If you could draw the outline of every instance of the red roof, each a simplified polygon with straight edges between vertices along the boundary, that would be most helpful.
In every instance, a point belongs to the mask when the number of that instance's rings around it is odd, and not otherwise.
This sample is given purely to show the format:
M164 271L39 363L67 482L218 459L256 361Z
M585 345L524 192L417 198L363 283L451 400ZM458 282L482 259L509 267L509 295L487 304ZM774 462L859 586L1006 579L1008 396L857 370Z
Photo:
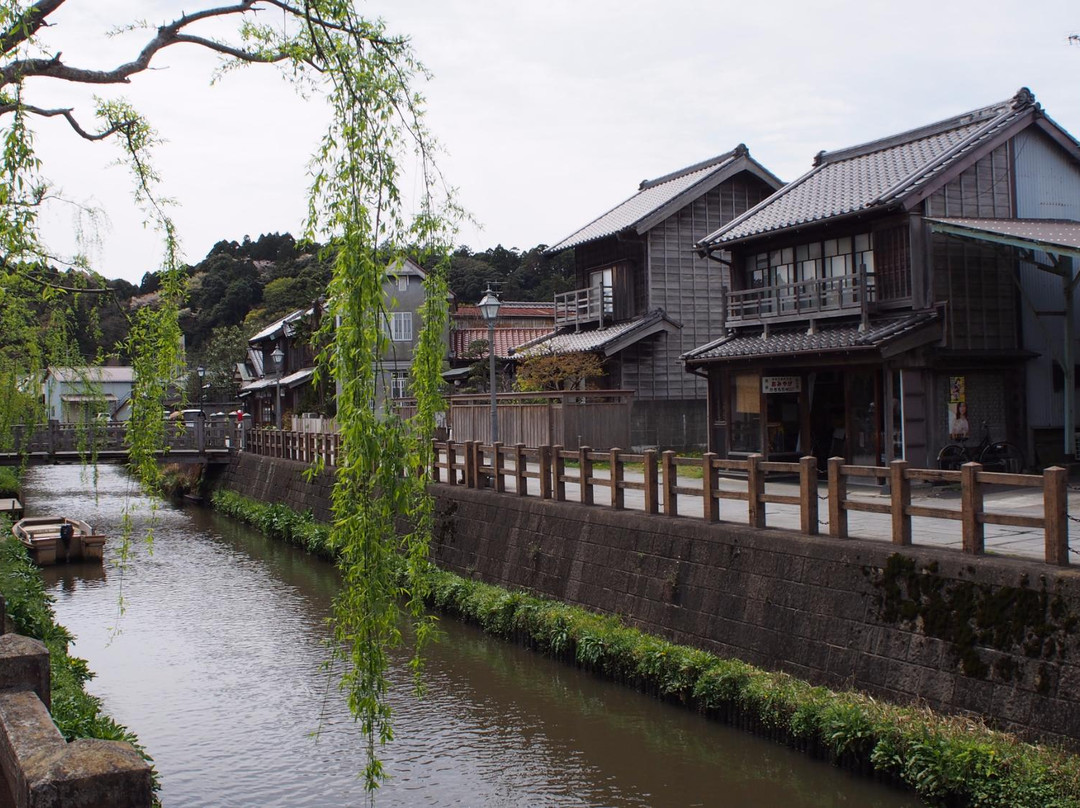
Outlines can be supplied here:
M499 312L499 317L525 317L554 318L554 302L502 302ZM459 319L476 318L481 318L478 306L474 304L458 304L454 316Z
M510 349L552 333L550 328L500 328L496 327L494 331L495 354L497 358L506 359L510 357ZM451 331L450 336L450 346L452 359L462 359L468 351L469 345L478 340L488 341L488 328L458 328ZM479 358L487 357L487 350L481 353Z

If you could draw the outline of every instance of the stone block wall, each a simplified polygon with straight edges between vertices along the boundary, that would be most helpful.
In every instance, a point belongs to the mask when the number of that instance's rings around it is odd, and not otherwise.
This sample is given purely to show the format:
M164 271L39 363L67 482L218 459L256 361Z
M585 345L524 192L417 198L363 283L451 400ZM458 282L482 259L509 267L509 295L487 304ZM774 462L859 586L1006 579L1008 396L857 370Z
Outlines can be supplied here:
M948 549L906 548L900 553L887 542L834 539L591 507L440 485L435 558L442 567L503 586L524 588L587 608L617 614L642 630L834 688L852 687L900 703L920 701L945 712L977 713L995 725L1033 739L1053 739L1080 746L1080 573L1035 562L991 557L973 558Z
M149 808L152 800L150 767L129 743L86 739L66 742L49 715L49 653L42 642L13 634L4 634L0 639L0 770L4 788L0 804L17 808L58 808L82 806L108 806L112 808Z

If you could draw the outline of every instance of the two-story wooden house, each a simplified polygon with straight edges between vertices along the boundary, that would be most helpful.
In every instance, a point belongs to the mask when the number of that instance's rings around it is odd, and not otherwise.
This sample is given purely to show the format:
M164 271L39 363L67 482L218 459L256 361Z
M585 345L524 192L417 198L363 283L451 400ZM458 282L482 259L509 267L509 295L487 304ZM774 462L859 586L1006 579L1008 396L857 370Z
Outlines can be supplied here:
M710 449L728 457L761 452L773 458L844 456L852 463L878 464L901 456L916 466L933 465L939 450L963 424L975 443L985 421L995 439L1016 442L1033 458L1037 429L1061 429L1060 390L1054 399L1052 364L1063 333L1060 281L1034 263L1035 256L992 241L956 237L943 232L959 219L1016 223L1028 219L1080 219L1080 146L1045 113L1025 88L1010 100L860 146L818 154L811 171L700 241L700 250L731 276L721 312L721 330L683 357L689 371L709 377Z
M579 289L555 296L555 331L520 348L516 354L595 352L605 359L604 388L634 391L631 433L632 446L702 447L708 430L704 416L705 380L684 373L678 357L708 339L722 326L720 301L726 277L696 251L694 243L768 196L783 183L750 156L742 144L732 151L641 184L636 194L548 249L549 254L573 248Z

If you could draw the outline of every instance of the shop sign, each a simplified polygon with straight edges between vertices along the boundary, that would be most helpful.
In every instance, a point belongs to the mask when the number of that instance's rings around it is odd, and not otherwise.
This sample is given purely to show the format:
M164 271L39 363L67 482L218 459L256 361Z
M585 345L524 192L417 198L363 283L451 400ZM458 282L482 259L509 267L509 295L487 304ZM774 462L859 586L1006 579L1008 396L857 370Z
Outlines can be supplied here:
M801 376L762 376L762 391L767 394L776 393L797 393L801 392Z

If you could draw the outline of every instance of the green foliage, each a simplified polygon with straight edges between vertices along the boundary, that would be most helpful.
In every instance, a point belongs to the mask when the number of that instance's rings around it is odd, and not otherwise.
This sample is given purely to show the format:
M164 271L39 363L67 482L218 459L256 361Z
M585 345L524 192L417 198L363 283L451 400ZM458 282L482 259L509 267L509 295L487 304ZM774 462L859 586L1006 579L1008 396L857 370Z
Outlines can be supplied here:
M0 467L0 497L14 497L18 495L20 490L20 482L19 477L15 469L10 467Z
M282 504L267 505L220 489L213 494L211 501L214 508L229 516L250 524L266 535L286 542L327 560L335 558L331 545L329 528L316 522L310 513L299 514Z

